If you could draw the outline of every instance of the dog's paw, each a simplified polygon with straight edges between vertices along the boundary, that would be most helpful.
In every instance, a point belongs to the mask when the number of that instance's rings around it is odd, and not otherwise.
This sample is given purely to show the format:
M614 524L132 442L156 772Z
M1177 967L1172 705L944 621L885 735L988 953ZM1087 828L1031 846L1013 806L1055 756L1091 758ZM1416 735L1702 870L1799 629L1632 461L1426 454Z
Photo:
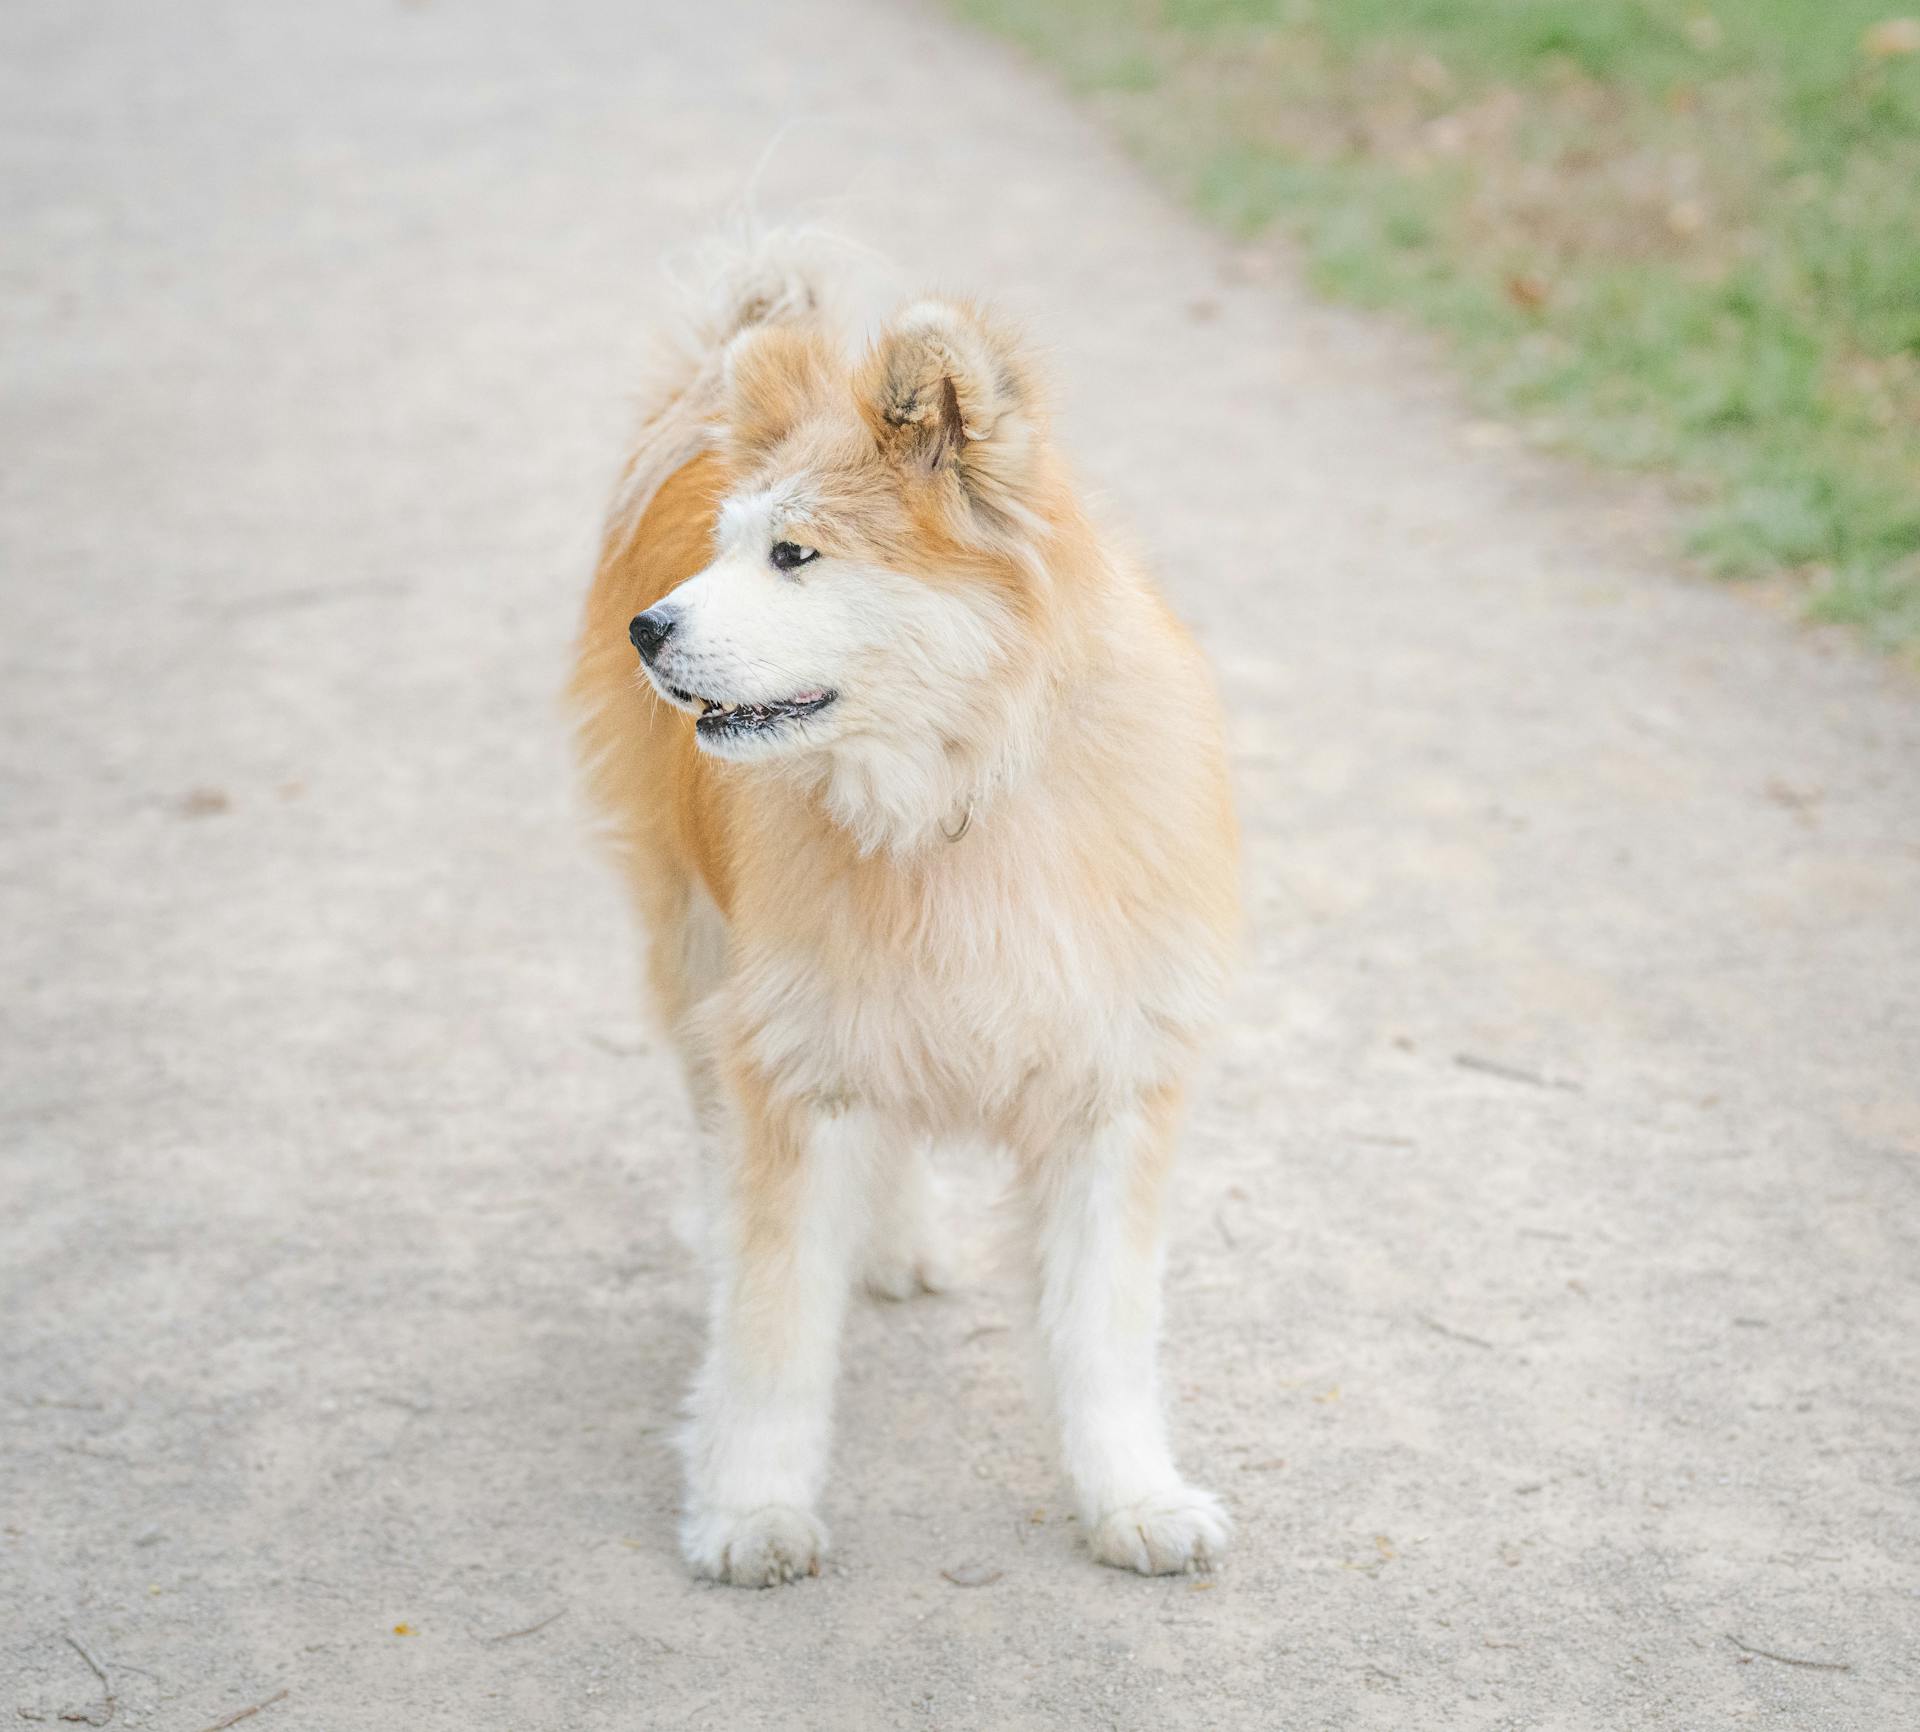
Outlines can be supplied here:
M747 1511L689 1511L682 1528L682 1547L688 1562L698 1574L733 1586L754 1588L771 1587L806 1576L817 1576L827 1547L827 1533L818 1519L808 1511L788 1505L774 1504Z
M940 1294L954 1290L956 1279L952 1265L939 1253L927 1250L908 1252L875 1248L866 1259L862 1278L867 1291L876 1298L892 1301L902 1301L924 1294Z
M1111 1510L1094 1525L1089 1535L1093 1557L1102 1563L1151 1575L1210 1570L1227 1549L1232 1527L1216 1496L1196 1488L1177 1485Z

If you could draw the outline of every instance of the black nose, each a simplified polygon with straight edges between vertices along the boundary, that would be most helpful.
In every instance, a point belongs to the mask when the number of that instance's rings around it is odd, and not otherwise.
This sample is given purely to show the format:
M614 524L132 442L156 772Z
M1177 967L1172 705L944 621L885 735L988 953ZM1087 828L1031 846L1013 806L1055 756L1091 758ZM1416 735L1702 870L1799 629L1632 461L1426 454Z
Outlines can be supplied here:
M643 659L650 664L672 633L676 623L673 614L656 606L636 616L630 623L630 639Z

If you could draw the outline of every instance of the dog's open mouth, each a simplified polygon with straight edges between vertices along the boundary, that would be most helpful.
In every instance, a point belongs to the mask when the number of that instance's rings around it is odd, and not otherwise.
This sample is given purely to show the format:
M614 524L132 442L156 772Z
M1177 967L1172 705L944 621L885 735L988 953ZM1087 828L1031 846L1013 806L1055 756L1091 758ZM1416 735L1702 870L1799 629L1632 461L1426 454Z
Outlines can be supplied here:
M805 691L790 699L759 704L749 703L726 704L674 688L673 695L686 704L704 706L696 722L697 733L711 739L767 733L821 711L837 699L837 692L825 690Z

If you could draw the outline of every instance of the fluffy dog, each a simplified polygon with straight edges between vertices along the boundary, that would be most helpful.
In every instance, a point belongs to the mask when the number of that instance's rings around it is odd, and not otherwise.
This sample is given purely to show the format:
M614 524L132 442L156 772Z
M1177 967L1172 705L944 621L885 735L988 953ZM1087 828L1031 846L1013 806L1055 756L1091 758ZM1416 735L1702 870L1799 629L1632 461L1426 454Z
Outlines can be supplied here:
M855 1272L890 1296L940 1284L943 1244L926 1149L948 1135L990 1138L1010 1151L1062 1459L1095 1558L1149 1574L1210 1566L1229 1529L1217 1499L1182 1480L1169 1445L1156 1379L1163 1200L1193 1051L1215 1015L1240 924L1236 840L1217 706L1203 661L1142 570L1093 527L1053 446L1031 356L981 308L942 300L911 305L860 355L843 348L802 255L775 239L716 278L684 363L653 400L604 541L574 678L590 790L609 823L650 940L650 986L685 1061L711 1178L712 1327L682 1439L688 1481L682 1548L699 1574L752 1587L816 1572L828 1540L815 1509L826 1467L838 1336Z

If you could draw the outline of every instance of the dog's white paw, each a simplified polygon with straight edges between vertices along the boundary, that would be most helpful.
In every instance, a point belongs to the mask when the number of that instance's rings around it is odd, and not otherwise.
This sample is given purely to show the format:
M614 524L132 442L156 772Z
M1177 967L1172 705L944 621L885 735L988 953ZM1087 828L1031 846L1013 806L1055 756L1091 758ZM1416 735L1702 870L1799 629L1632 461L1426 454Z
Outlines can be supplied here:
M956 1282L953 1266L942 1254L927 1249L911 1252L883 1251L876 1248L868 1257L863 1272L864 1285L874 1297L892 1301L902 1301L924 1294L939 1294L953 1290Z
M827 1548L827 1534L821 1522L808 1511L789 1505L773 1504L746 1511L689 1511L682 1527L682 1547L688 1562L700 1575L735 1586L755 1588L769 1587L819 1573L820 1562Z
M1093 1527L1089 1537L1093 1557L1102 1563L1151 1575L1210 1570L1227 1548L1232 1526L1217 1498L1206 1491L1176 1484L1108 1512Z

